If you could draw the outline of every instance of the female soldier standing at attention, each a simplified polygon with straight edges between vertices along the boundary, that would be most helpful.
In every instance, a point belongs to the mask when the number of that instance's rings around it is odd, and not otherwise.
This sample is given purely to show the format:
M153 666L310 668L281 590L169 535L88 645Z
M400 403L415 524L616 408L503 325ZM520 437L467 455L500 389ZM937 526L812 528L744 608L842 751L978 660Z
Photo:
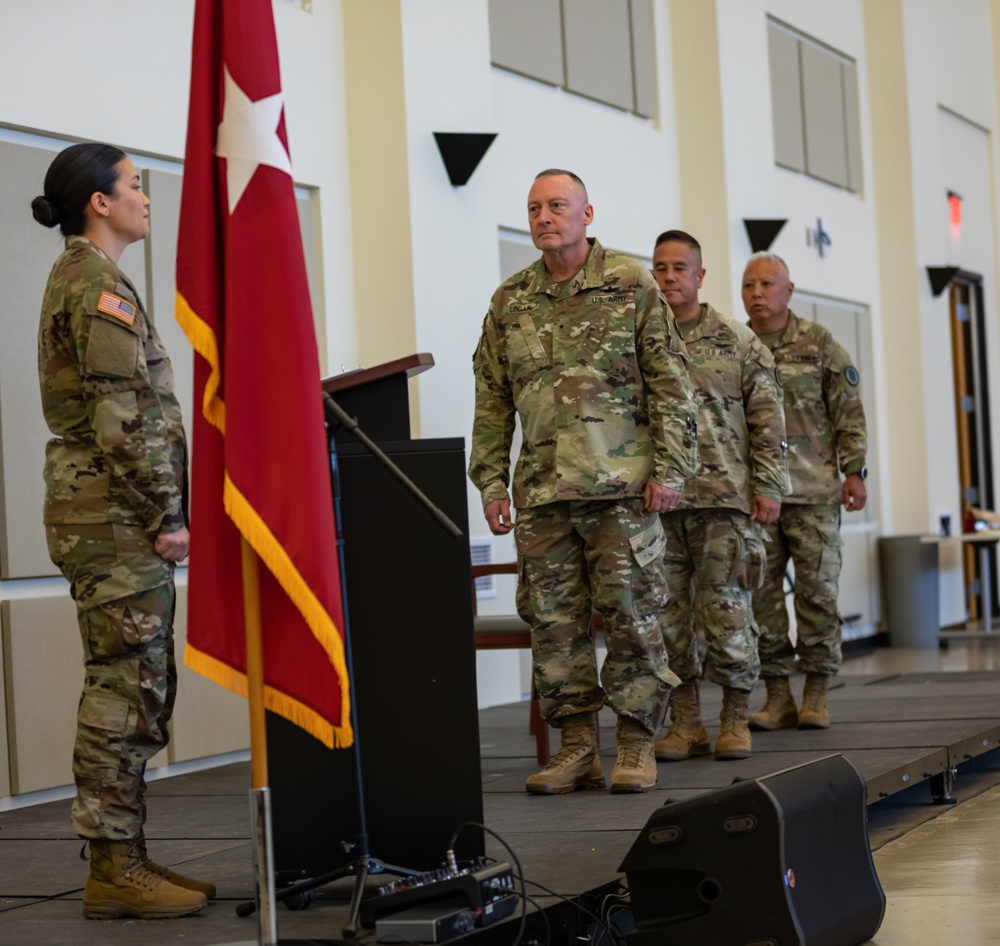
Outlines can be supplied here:
M39 336L39 374L43 412L54 438L46 445L44 518L50 555L69 582L77 608L84 652L85 682L79 706L73 764L77 793L71 812L73 828L90 845L90 871L82 900L85 918L160 918L180 916L200 910L215 893L214 885L180 876L148 859L143 832L146 762L169 741L167 729L176 690L176 668L173 655L174 567L189 551L185 504L187 451L170 361L133 285L116 265L125 248L149 234L149 204L133 162L118 148L89 142L68 147L54 159L45 177L44 194L32 201L33 218L46 227L60 226L66 247L52 269L43 300Z

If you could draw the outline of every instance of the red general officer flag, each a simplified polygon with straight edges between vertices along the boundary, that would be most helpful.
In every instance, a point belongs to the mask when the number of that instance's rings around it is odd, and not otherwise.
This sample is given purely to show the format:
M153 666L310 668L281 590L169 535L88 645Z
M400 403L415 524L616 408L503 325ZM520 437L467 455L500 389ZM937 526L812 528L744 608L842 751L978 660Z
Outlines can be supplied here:
M352 744L336 540L315 334L291 174L271 0L196 0L191 90L177 260L176 316L196 350L195 380L196 412L193 425L192 539L186 665L238 693L248 695L241 567L241 535L248 540L266 567L260 570L260 601L266 706L305 729L330 747Z

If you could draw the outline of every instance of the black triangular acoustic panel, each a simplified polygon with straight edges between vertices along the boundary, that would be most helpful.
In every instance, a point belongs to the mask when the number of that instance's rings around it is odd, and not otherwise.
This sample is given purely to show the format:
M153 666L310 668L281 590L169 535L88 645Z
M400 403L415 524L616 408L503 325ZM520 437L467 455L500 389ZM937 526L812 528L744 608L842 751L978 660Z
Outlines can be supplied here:
M945 267L927 267L927 271L931 286L933 296L939 296L959 271L959 267L955 266L947 266Z
M452 186L461 186L466 184L497 135L493 133L455 133L433 132Z
M751 246L753 252L766 251L772 244L774 240L787 221L783 219L768 219L758 220L744 219L744 223Z

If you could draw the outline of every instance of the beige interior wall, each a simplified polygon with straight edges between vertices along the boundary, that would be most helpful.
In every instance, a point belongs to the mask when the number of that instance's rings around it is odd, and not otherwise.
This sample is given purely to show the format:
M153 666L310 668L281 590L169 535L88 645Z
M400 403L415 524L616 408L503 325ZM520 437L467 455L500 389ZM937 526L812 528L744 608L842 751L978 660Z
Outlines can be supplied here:
M351 189L351 226L354 260L358 357L361 366L368 367L416 352L408 167L400 0L381 0L377 3L347 0L343 4L349 166Z
M670 53L673 65L681 207L680 227L694 235L702 245L705 264L709 273L704 298L724 308L731 297L729 246L729 219L725 168L717 13L715 0L669 0L671 47Z
M915 316L919 311L918 285L921 278L915 236L914 201L902 5L901 0L864 0L864 12L869 78L868 84L876 206L876 226L880 272L883 349L893 354L883 360L887 422L881 438L893 477L893 489L888 493L891 530L898 535L925 531L929 496L926 454L926 433L919 386L920 373L913 368L922 363L920 331L915 330Z

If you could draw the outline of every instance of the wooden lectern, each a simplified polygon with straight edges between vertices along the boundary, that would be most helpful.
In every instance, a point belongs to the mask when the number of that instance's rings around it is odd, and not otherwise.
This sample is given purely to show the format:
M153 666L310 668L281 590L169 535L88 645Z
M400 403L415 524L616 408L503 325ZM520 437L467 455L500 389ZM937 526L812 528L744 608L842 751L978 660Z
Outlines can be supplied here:
M345 573L354 674L355 706L370 854L379 861L416 870L431 870L443 864L448 839L459 823L483 820L469 547L467 539L453 540L406 489L346 430L334 433L341 489ZM268 714L267 728L276 869L281 877L315 876L349 863L354 855L343 844L355 841L359 826L353 767L357 749L331 750L276 714ZM433 357L421 354L323 381L323 388L429 498L467 534L466 467L463 438L411 440L407 379L433 366ZM460 860L484 853L482 831L465 830L455 851Z

